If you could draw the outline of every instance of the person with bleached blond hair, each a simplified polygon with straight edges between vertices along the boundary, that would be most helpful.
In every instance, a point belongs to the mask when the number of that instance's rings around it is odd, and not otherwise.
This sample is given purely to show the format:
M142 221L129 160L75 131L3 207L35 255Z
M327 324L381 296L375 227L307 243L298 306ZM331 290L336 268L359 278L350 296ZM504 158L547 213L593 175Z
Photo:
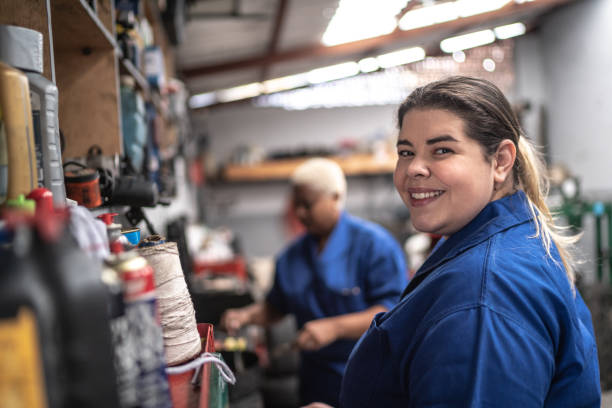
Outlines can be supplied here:
M348 214L344 209L346 194L346 181L343 171L336 162L323 158L313 158L304 162L292 173L293 210L307 231L285 249L277 259L274 283L264 302L226 311L221 319L221 326L232 332L246 324L269 325L286 314L295 315L299 330L295 344L301 349L300 395L303 405L318 400L334 405L338 403L340 385L347 359L357 339L367 330L374 315L393 307L407 283L407 272L404 254L395 239L381 226Z

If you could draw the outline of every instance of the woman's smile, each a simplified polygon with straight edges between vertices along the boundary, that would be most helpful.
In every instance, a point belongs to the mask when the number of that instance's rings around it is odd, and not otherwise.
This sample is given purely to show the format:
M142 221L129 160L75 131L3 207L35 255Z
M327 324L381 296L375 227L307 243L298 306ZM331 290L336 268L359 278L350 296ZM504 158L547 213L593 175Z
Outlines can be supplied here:
M429 189L425 190L421 189L410 189L409 187L408 192L410 195L410 206L415 207L420 207L425 206L437 200L445 192L442 190L433 190Z

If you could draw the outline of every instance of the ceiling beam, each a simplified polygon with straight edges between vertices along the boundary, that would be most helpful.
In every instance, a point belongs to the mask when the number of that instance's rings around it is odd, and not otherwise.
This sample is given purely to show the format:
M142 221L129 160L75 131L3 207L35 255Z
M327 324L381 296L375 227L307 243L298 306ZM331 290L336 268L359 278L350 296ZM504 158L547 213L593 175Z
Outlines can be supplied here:
M266 56L271 56L275 54L277 50L280 39L280 34L283 27L286 15L287 6L288 0L278 0L278 3L275 18L269 43L267 50ZM270 63L265 60L262 64L260 74L260 81L268 80L269 71L270 67Z
M516 18L531 14L542 13L552 8L577 0L538 0L533 2L517 3L510 3L498 10L480 14L430 26L404 31L397 29L390 34L364 40L327 47L320 44L298 48L281 52L274 52L249 58L216 64L182 69L182 73L185 78L190 78L218 73L226 71L242 69L299 59L323 56L346 56L361 53L367 53L379 47L398 41L416 40L443 31L460 32L471 27L482 25L505 19Z

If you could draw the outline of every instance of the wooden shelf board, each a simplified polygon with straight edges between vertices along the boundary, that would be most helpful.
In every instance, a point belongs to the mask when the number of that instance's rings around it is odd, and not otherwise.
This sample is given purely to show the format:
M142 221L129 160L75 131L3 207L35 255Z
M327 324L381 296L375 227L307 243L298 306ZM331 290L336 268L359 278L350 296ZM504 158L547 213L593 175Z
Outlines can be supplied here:
M268 161L253 165L229 165L225 168L224 175L224 181L255 181L278 180L288 179L296 167L308 159L304 158L302 159L289 159ZM389 156L381 158L366 154L357 154L349 156L341 156L329 157L340 165L347 176L390 174L395 170L396 156Z
M89 48L96 49L100 48L111 49L117 49L117 45L113 36L89 6L85 0L52 0L52 8L53 32L55 49L60 51L69 49L73 50L76 49L83 50Z

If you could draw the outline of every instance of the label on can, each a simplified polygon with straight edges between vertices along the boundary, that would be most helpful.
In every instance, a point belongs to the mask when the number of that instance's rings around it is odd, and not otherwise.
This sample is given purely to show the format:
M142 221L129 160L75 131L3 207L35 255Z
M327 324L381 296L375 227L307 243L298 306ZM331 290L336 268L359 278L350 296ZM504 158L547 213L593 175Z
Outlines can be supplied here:
M136 366L139 372L136 383L139 405L143 408L168 408L172 407L167 376L165 371L166 367L164 349L163 334L158 314L155 293L154 271L145 258L138 256L132 256L119 264L118 267L124 286L125 314L127 325L126 353L131 353L131 360L128 364Z
M21 307L14 318L0 320L0 401L2 406L17 408L42 408L47 407L43 376L43 369L41 361L35 315L29 308Z

